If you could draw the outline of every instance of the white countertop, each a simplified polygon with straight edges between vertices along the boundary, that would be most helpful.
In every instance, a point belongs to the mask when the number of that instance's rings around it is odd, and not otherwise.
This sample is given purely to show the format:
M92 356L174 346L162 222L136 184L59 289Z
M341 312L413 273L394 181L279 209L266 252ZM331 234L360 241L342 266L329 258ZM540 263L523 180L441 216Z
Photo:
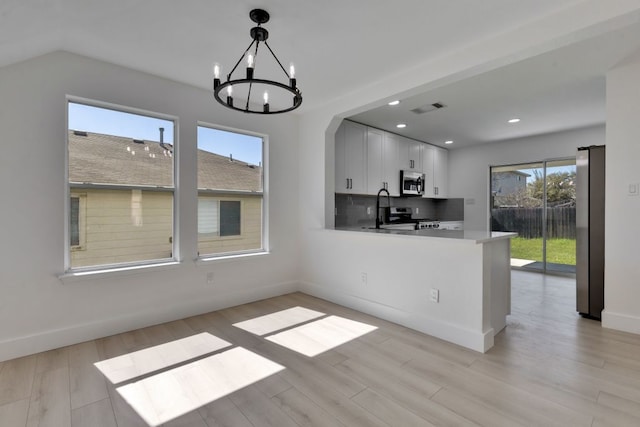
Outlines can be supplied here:
M504 239L509 239L517 236L517 233L507 232L495 232L467 230L444 230L434 229L412 230L401 230L379 229L364 227L351 227L347 228L337 228L336 231L345 232L364 232L374 234L380 234L400 236L405 236L429 238L446 239L460 240L481 243Z

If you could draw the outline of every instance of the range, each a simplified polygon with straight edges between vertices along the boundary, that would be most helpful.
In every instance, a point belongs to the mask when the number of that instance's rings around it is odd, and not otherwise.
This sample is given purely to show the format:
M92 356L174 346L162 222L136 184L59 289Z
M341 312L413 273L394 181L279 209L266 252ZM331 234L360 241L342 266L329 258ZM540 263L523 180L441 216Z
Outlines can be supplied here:
M413 218L413 212L411 207L389 207L385 209L385 223L381 225L381 228L388 229L407 230L435 229L439 228L439 221L433 219L423 218L424 219L417 218Z

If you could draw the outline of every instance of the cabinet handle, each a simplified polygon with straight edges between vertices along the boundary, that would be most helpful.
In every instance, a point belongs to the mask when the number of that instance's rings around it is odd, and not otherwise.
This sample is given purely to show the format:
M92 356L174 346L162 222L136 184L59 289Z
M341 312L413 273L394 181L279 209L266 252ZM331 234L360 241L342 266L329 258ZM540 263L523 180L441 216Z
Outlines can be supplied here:
M351 189L353 189L352 179L349 179L349 184L350 182L349 187Z
M435 194L438 195L439 193L439 188L437 187L435 187Z

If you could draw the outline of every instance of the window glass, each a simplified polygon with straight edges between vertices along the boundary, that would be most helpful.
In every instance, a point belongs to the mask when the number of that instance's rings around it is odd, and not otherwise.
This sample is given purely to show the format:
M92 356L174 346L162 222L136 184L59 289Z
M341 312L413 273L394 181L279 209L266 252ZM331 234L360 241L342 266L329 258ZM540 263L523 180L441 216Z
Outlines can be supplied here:
M173 258L174 194L174 122L166 119L115 109L70 102L68 106L68 182L71 196L69 214L69 269L86 268L125 263L142 263ZM82 197L74 196L81 190Z
M212 256L224 254L259 251L263 250L263 141L260 137L202 126L198 126L198 189L199 193L198 218L198 249L200 256Z

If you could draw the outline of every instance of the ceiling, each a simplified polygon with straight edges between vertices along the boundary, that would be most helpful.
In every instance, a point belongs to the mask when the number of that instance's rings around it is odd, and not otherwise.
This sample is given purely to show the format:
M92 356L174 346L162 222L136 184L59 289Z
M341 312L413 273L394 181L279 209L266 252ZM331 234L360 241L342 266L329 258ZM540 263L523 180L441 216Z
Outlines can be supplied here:
M605 123L605 77L606 71L640 47L640 25L636 24L631 26L540 55L449 85L402 100L398 106L385 105L348 118L351 120L448 148L462 148L473 144L512 139L597 125ZM439 102L447 107L420 114L413 113L412 109L431 105ZM507 120L520 117L520 122L511 124ZM395 126L399 123L404 123L408 126L401 130ZM454 141L447 146L444 141Z
M249 30L253 25L248 16L250 9L261 6L271 14L271 20L263 26L270 31L269 43L285 66L293 61L304 101L299 113L318 107L353 91L380 81L399 71L507 32L579 3L584 0L401 0L393 2L386 0L263 0L259 2L243 0L3 0L0 4L0 67L56 50L66 50L206 89L211 89L213 63L221 64L226 74L250 42ZM415 138L438 144L447 139L454 139L453 147L604 122L604 70L630 50L640 34L633 28L622 33L587 42L516 64L405 100L395 109L384 107L353 117L359 121L396 132L395 123L402 120L409 125L402 133ZM420 116L409 112L407 108L437 101L447 104L447 108ZM522 117L519 127L506 127L504 121L514 114ZM266 67L267 74L278 70Z

